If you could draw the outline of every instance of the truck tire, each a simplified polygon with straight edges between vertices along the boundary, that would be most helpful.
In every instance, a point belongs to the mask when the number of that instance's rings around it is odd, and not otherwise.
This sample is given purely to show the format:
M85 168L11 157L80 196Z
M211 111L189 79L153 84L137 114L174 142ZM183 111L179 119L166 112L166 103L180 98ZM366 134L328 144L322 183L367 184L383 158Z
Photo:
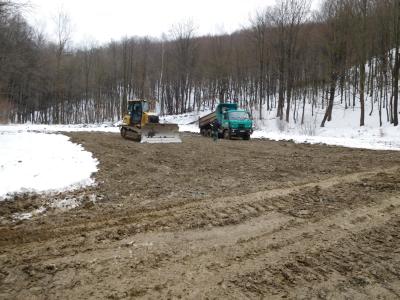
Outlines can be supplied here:
M120 132L122 137L125 138L126 138L127 133L127 129L123 127L122 126Z
M231 135L230 130L225 130L224 133L224 139L226 139L230 140L231 139Z
M250 134L246 134L244 135L243 136L243 140L250 140Z

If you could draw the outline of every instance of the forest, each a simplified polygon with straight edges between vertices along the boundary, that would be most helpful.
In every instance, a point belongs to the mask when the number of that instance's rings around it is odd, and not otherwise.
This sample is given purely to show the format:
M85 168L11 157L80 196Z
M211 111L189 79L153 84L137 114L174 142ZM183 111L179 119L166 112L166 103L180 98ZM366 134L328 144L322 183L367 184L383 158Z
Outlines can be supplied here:
M235 102L251 111L257 119L263 119L265 111L271 111L282 121L304 123L305 109L323 108L325 114L320 127L335 117L331 111L338 98L345 109L358 109L360 117L360 126L364 125L366 114L379 114L380 125L387 122L398 126L399 71L400 67L400 0L324 0L317 11L311 11L309 0L277 0L273 6L254 12L248 27L229 34L199 36L196 32L196 25L190 21L174 24L162 38L146 37L129 37L101 45L71 46L71 18L61 11L57 16L57 40L49 40L37 29L29 25L23 14L24 6L15 2L0 0L0 123L32 123L56 124L97 123L119 120L126 108L127 100L137 98L148 99L161 115L180 114L198 110L205 107L213 109L218 102Z

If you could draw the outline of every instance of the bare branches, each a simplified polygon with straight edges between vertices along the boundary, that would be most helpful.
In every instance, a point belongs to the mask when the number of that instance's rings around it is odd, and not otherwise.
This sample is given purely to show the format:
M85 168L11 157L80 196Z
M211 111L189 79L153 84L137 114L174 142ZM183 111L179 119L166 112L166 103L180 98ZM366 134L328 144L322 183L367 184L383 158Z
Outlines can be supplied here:
M382 109L386 109L388 120L396 124L398 101L398 70L400 63L398 13L396 0L325 0L320 11L310 18L310 0L278 0L275 5L256 12L250 20L250 27L234 33L211 36L196 36L196 26L190 21L175 24L162 40L143 38L128 38L102 46L91 44L75 50L71 46L71 18L61 10L54 20L56 25L55 42L49 42L40 34L35 34L22 17L12 17L11 11L16 11L11 2L0 0L0 16L2 20L0 34L0 93L13 121L60 122L99 122L103 120L119 118L128 98L146 98L156 102L163 113L174 114L207 107L212 108L220 101L233 101L254 113L253 117L261 119L273 110L279 118L298 123L300 106L302 110L301 122L306 123L307 114L314 114L316 108L326 109L323 126L332 119L332 108L339 92L345 109L349 107L357 109L364 103L379 103L378 111L382 120Z
M69 16L66 12L61 9L60 9L58 13L55 17L54 19L55 27L55 33L57 41L58 49L57 54L58 52L58 56L61 56L67 48L68 44L71 40L72 29L71 20Z
M180 41L183 40L187 41L195 37L196 28L192 20L188 20L183 22L173 25L169 32L169 34L172 40Z
M12 15L18 14L20 10L23 6L23 4L14 2L12 1L4 0L0 0L0 19L3 19Z

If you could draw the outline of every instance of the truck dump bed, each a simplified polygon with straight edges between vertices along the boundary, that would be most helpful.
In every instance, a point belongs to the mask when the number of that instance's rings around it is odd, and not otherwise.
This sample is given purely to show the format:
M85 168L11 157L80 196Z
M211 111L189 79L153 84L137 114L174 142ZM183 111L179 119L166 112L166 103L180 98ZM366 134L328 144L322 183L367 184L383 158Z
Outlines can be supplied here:
M210 124L214 121L216 120L217 116L216 117L216 112L213 112L203 117L199 118L199 127L202 128Z

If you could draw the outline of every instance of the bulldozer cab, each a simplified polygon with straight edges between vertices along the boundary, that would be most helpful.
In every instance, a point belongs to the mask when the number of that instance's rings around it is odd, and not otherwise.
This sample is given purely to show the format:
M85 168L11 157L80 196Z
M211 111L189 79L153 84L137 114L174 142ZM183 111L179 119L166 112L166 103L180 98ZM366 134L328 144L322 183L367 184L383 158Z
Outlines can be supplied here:
M145 101L141 101L135 100L137 101L129 101L128 104L128 110L131 120L131 125L141 125L143 116L143 112L144 113L148 112L149 108L149 104Z

